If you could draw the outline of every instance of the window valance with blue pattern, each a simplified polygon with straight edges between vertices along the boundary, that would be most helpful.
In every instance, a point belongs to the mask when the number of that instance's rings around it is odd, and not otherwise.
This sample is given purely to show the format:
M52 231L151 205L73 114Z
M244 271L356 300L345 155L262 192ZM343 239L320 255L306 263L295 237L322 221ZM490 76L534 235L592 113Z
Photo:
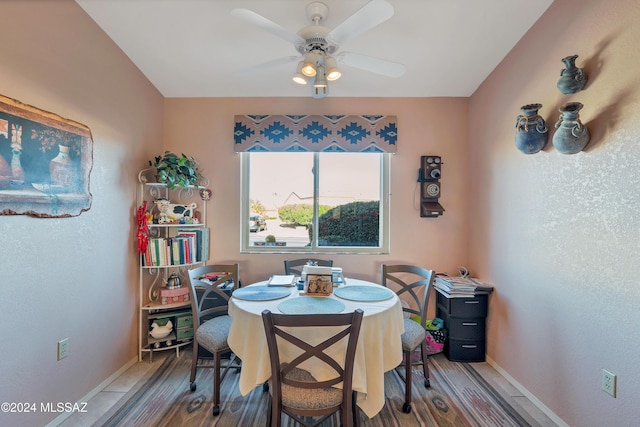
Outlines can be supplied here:
M352 115L236 115L234 129L235 152L363 152L384 153L395 153L397 145L397 116L367 115L356 116Z

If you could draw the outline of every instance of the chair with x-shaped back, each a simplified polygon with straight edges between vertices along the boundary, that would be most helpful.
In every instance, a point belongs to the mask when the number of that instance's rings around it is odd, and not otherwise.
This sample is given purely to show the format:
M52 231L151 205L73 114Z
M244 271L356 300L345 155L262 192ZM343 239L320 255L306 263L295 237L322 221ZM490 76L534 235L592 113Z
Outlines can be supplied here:
M228 265L208 265L189 270L191 303L194 329L194 336L193 355L190 379L190 391L196 391L196 385L195 381L197 368L214 368L213 385L213 415L217 416L220 412L220 384L230 367L239 368L240 363L230 349L227 343L227 339L231 323L231 319L227 312L230 292L222 289L223 285L233 282L233 286L240 287L238 263ZM213 363L199 363L201 358L199 347L203 348L213 355ZM224 354L230 354L230 359L222 366L221 359Z
M302 259L285 260L284 263L285 274L291 275L301 276L303 267L308 264L318 266L333 267L333 260L326 260L310 258L300 258Z
M404 360L404 373L396 370L405 383L405 402L402 409L406 413L411 412L412 365L422 365L423 369L425 387L430 387L427 350L426 343L426 317L429 297L435 275L435 271L412 265L382 265L382 285L394 290L399 297L407 303L403 308L404 313L408 315L404 320L405 331L401 337ZM418 348L421 352L421 360L412 363L412 352Z
M271 365L271 401L267 426L280 427L283 412L297 422L306 426L317 426L326 419L340 411L340 424L345 427L352 427L359 419L355 405L356 397L352 387L354 361L363 315L361 308L350 313L334 314L303 314L299 315L275 314L266 309L262 313L263 322L267 340ZM295 334L303 329L316 332L326 327L337 328L318 344L308 343ZM325 368L328 379L319 381L307 370L299 366L307 360L319 368ZM281 360L283 354L297 355L291 360ZM344 345L346 339L346 351L341 352L336 349ZM311 421L308 417L320 417ZM290 346L286 351L283 346ZM338 357L332 356L337 351ZM335 388L339 383L342 388Z

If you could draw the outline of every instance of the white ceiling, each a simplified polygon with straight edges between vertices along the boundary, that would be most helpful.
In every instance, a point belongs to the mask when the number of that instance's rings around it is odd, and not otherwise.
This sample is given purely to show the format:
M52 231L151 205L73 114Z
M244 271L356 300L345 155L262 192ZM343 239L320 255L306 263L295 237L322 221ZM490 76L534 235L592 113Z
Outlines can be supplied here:
M310 24L305 15L307 0L75 0L124 52L165 97L272 97L283 96L302 97L311 96L311 87L294 84L291 78L297 65L295 61L252 72L248 70L260 64L298 54L292 43L231 16L230 11L235 8L248 8L294 33ZM554 0L388 0L396 12L390 19L365 33L344 43L339 50L372 56L404 64L408 69L403 76L396 78L387 77L359 69L341 66L342 78L329 84L329 97L469 97L549 6ZM330 9L324 25L332 29L362 7L368 0L322 0Z

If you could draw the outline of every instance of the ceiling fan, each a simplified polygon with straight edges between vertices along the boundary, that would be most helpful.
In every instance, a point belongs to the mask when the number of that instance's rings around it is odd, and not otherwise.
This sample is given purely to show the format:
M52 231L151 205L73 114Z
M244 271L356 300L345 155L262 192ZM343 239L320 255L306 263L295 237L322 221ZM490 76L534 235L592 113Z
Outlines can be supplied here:
M323 21L327 18L329 10L326 4L316 1L309 3L306 8L306 15L311 24L294 33L252 10L241 8L231 10L232 16L259 27L293 44L299 55L277 59L254 67L253 70L265 68L298 60L298 66L293 78L294 82L301 84L313 83L312 95L317 98L322 98L328 95L328 81L336 80L342 75L337 63L390 77L398 77L404 74L406 67L402 64L351 52L338 52L341 44L364 33L392 17L394 13L393 6L385 0L371 0L361 8L333 29L323 26Z

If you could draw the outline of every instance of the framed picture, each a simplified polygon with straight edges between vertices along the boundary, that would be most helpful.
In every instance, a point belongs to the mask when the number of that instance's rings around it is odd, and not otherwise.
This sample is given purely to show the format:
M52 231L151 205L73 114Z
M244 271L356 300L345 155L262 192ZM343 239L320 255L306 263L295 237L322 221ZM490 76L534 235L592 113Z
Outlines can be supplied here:
M305 289L305 294L308 296L328 296L332 294L333 290L332 275L330 274L327 275L323 274L307 274L306 278Z
M93 159L93 143L90 130L87 126L0 95L0 215L29 215L37 217L66 217L77 216L90 208L92 200L89 185L89 180Z

